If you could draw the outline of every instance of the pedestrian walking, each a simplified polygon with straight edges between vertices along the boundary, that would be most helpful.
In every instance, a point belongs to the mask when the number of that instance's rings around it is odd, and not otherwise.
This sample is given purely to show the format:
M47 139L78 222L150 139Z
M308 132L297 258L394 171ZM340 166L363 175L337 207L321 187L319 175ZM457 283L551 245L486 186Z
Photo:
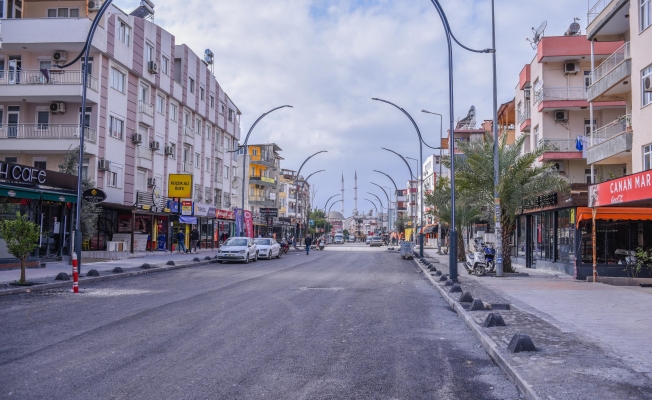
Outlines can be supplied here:
M185 240L185 235L183 231L179 230L176 236L177 240L177 249L180 255L182 252L182 248L184 254L186 253Z
M190 253L192 253L192 249L194 248L196 253L198 252L199 236L200 236L198 231L196 227L193 227L192 231L191 232L191 240Z
M312 242L312 238L308 235L306 235L304 242L305 242L306 254L309 255L310 247Z

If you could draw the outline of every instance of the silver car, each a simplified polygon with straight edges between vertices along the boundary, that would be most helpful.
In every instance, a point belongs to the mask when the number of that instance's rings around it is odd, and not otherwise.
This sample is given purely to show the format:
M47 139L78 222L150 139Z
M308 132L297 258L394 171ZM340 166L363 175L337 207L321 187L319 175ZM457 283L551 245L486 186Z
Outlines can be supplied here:
M256 262L258 259L258 251L257 246L253 239L246 237L231 237L218 249L217 258L217 262L221 263L225 261L235 261L244 262L246 265L250 261Z
M379 237L372 237L369 244L371 247L378 246L380 246L379 247L383 245L383 242L381 238Z
M253 240L256 244L258 251L258 258L266 258L270 259L274 257L278 259L281 255L281 249L279 243L275 239L269 238L257 238Z

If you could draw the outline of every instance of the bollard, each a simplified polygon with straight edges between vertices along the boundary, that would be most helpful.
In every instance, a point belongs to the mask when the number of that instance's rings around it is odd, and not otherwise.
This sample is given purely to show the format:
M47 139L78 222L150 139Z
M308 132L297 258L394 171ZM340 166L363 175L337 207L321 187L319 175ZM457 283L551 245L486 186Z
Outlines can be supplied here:
M77 254L73 253L72 257L73 275L73 283L72 292L74 293L78 293L78 265Z

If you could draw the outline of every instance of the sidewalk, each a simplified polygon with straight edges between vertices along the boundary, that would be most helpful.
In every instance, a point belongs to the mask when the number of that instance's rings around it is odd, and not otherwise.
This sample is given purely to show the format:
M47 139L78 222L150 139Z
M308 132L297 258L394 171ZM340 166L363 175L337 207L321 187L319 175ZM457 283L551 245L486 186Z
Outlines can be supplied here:
M606 398L608 391L614 391L620 384L631 393L625 398L652 398L652 312L652 288L610 286L603 284L578 281L564 274L521 268L516 270L529 276L495 278L490 276L478 277L468 274L462 265L458 269L459 280L463 290L486 302L504 302L512 305L511 311L499 311L513 331L499 331L507 328L481 328L484 313L472 314L480 329L495 340L499 348L505 347L513 332L529 334L540 349L537 353L519 357L522 353L505 356L532 384L536 391L544 391L546 386L539 375L548 374L548 380L562 371L563 386L571 390L578 380L589 388L589 381L597 379L597 385L581 395L583 399L596 389L607 391L598 393L596 398ZM436 251L428 249L423 253L430 259L434 259L438 270L448 274L448 255L438 255ZM645 387L644 395L638 391ZM557 370L547 368L556 365Z

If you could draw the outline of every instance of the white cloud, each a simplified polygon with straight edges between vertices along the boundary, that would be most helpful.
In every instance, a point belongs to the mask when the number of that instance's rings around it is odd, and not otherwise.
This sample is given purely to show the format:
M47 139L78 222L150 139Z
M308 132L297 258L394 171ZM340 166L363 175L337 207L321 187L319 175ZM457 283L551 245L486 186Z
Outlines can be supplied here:
M368 208L362 194L370 191L385 196L368 181L390 185L389 180L371 170L380 169L392 175L397 182L405 182L409 176L401 159L379 148L389 147L407 156L418 158L419 150L416 134L408 119L393 107L369 100L377 96L395 102L413 115L429 144L439 145L439 117L419 113L423 108L444 114L444 133L448 124L448 63L445 36L436 10L428 0L280 0L268 1L256 0L170 1L156 2L156 23L175 35L177 43L186 43L199 55L208 47L215 53L215 74L220 83L242 111L242 129L245 134L259 114L280 105L291 104L295 108L280 110L266 117L254 130L249 143L274 141L283 149L284 167L297 169L306 156L323 149L330 151L313 158L304 168L305 175L320 169L327 170L311 179L319 188L316 205L322 207L325 200L340 189L341 172L345 172L346 192L345 206L347 213L353 209L353 171L358 170L359 208ZM548 19L547 35L562 35L575 16L585 21L586 3L562 1L496 0L498 80L498 103L512 99L519 72L536 54L525 40L543 19ZM454 46L455 99L455 117L465 116L471 104L476 106L478 120L491 118L492 104L491 55L470 53ZM454 33L466 45L478 49L491 47L490 0L440 0ZM125 10L134 9L138 1L116 1Z

